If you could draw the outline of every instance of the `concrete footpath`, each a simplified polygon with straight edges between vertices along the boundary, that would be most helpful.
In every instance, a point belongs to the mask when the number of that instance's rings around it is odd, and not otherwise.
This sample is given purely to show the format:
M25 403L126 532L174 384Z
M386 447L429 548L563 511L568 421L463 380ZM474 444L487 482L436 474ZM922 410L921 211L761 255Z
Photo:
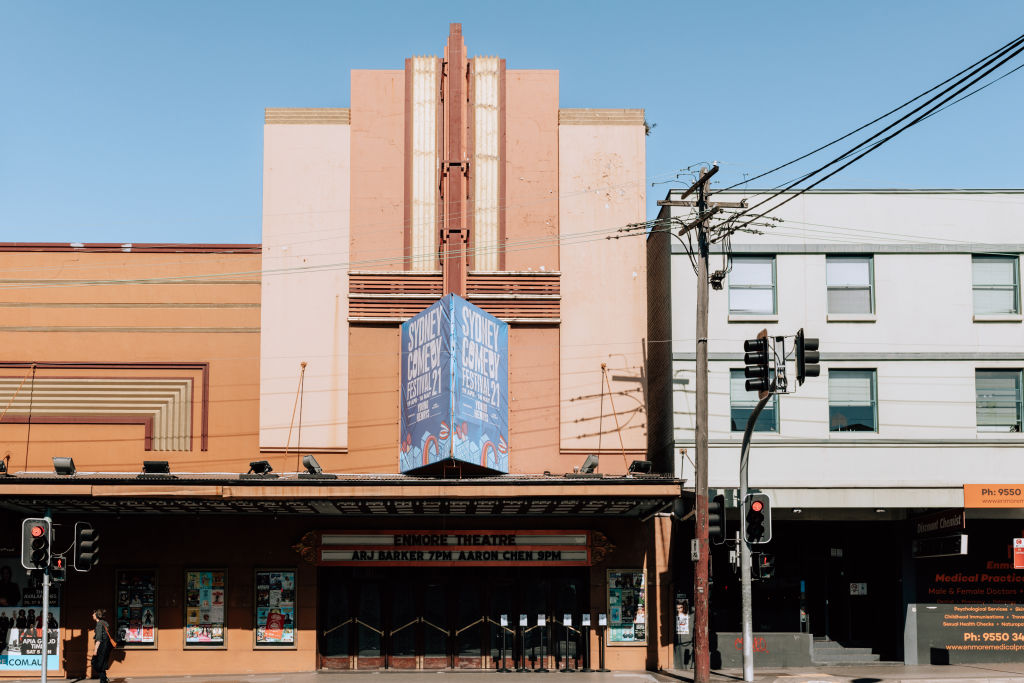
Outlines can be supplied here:
M897 663L881 663L880 664L809 667L778 667L755 670L754 679L760 683L935 683L942 681L961 683L1024 683L1024 663L957 665L935 665L907 666ZM733 683L744 680L742 669L727 669L712 671L711 680L715 683ZM661 674L682 681L693 682L693 670L668 670Z
M270 674L244 674L206 675L109 677L112 683L341 683L361 678L371 683L408 683L415 680L439 680L449 678L461 683L495 683L506 680L512 683L519 677L532 681L574 681L581 683L669 683L675 681L693 682L693 671L666 670L661 672L623 671L604 673L575 673L567 678L563 673L529 674L505 674L492 671L387 672L375 671L356 672L331 671ZM907 666L896 664L788 668L778 667L755 671L755 681L761 683L934 683L951 681L957 683L1024 683L1024 663L933 666ZM742 680L742 669L714 670L711 677L712 683L735 683ZM4 683L27 683L40 681L37 676L15 679L0 679ZM54 681L77 681L90 679L50 677Z

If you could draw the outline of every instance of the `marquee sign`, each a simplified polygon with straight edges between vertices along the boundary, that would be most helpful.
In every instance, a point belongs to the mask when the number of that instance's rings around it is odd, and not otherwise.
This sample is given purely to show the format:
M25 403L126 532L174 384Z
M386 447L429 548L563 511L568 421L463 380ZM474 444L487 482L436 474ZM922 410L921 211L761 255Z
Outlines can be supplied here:
M400 443L399 456L401 472L406 473L444 460L455 459L501 473L509 472L508 417L508 324L452 293L444 297L401 325Z
M439 531L375 531L322 533L317 555L321 565L336 566L587 566L591 565L591 531L454 531Z

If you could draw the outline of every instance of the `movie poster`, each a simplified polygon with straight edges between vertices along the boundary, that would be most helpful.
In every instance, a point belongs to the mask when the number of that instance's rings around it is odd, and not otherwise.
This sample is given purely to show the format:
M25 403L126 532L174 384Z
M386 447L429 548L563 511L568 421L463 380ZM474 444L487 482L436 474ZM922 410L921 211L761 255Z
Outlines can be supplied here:
M257 570L255 574L255 604L256 646L291 646L295 645L296 619L296 603L295 572L282 570Z
M117 636L116 640L128 647L156 646L157 611L156 600L156 572L152 570L119 570L116 574L116 609L115 620Z
M31 670L38 672L42 663L42 622L43 616L41 579L30 575L17 557L0 558L0 672ZM59 652L60 634L60 585L51 584L49 597L47 651L48 655L48 671L59 671L61 667Z
M608 601L609 617L608 640L609 644L646 644L646 591L644 570L609 570L607 574L608 578Z
M226 572L222 571L187 571L185 575L185 646L199 646L216 647L225 646Z

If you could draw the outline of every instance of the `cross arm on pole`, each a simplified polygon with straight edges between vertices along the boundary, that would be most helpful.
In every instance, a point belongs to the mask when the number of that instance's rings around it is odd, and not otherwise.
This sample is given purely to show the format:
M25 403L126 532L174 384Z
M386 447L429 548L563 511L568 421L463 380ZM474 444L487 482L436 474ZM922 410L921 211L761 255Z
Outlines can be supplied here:
M686 190L682 194L678 200L658 200L658 206L685 206L683 205L695 206L697 202L692 202L688 204L672 203L683 200L698 189L714 175L718 172L719 167L716 163L710 170L703 171L700 177Z
M657 206L683 207L694 207L698 205L698 200L658 200ZM709 206L713 207L730 208L747 208L746 200L738 202L710 202Z

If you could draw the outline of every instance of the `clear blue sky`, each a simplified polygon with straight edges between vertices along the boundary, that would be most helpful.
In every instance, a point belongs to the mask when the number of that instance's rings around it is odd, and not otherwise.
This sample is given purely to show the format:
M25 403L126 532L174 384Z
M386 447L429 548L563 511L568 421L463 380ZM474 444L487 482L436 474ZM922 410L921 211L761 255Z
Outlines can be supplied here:
M42 2L3 0L0 13L0 241L259 242L260 234L262 123L264 107L348 107L350 68L401 68L406 55L441 53L450 21L463 22L469 53L502 55L510 68L559 68L562 107L643 107L655 127L648 141L647 173L653 181L702 160L722 162L721 182L734 182L785 161L865 122L946 78L1024 31L1024 1L1003 0L969 3L947 1L773 2L557 2L258 2L252 1ZM836 177L831 187L1024 188L1024 68L985 91L923 123ZM669 185L647 188L651 216Z

